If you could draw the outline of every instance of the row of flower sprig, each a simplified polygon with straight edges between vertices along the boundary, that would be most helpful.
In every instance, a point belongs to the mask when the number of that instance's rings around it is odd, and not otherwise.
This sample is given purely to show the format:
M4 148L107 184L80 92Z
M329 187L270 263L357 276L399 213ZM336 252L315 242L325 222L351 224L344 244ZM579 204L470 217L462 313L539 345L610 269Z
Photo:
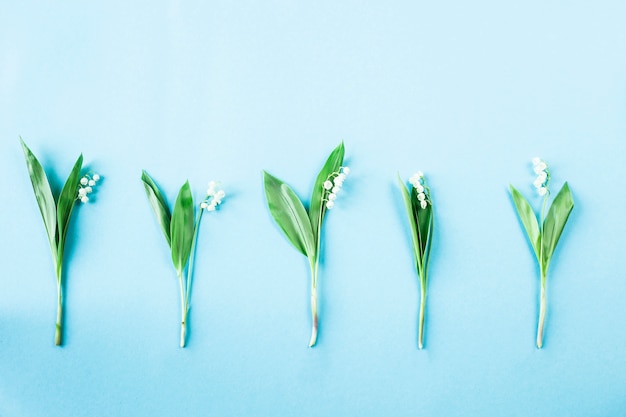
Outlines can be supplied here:
M143 170L141 178L149 201L171 252L172 261L178 277L181 302L181 317L180 346L184 347L186 343L188 314L190 309L190 300L194 263L195 250L198 238L199 228L204 211L213 212L220 206L226 194L215 180L209 182L206 195L198 205L197 213L188 181L181 188L172 211L162 192L147 172ZM74 165L60 193L55 196L43 167L30 149L20 138L30 178L46 231L52 254L57 286L57 317L55 325L55 345L61 345L63 337L63 291L64 287L63 278L64 251L71 216L76 201L85 204L89 202L101 178L98 173L87 172L81 176L83 158L82 153Z
M312 328L309 347L316 345L319 328L318 293L319 263L322 246L322 228L327 211L333 208L351 169L343 164L345 151L343 141L331 153L316 179L308 208L286 183L264 171L264 189L270 213L291 244L308 259L311 273L311 314ZM180 346L184 347L186 343L195 252L203 213L215 211L226 195L215 180L209 182L206 194L199 204L194 204L189 182L182 186L172 210L153 178L144 170L141 177L148 200L171 252L171 257L179 283L181 314ZM76 201L87 203L101 177L96 173L86 173L81 178L82 158L80 154L59 196L53 195L45 173L40 163L27 146L21 141L34 191L42 216L53 256L57 282L57 298L58 304L55 337L55 343L60 346L62 338L63 298L63 252L73 206ZM530 204L514 187L510 187L513 201L540 266L540 310L537 335L537 347L542 348L546 305L547 274L550 260L573 206L573 202L567 182L562 187L545 216L549 195L550 172L546 163L539 158L533 158L536 179L533 183L543 200L538 222L537 217ZM423 349L429 264L434 230L433 196L423 173L419 171L408 179L409 187L397 176L409 222L416 271L419 279L420 299L418 326L418 348Z
M186 347L187 329L193 274L195 254L201 221L204 211L211 212L215 211L227 194L221 189L217 181L210 181L205 196L197 207L197 214L194 203L190 185L187 180L180 190L172 211L163 194L151 176L144 170L141 177L145 190L148 199L171 252L171 257L179 282L181 313L180 347Z
M42 216L52 256L56 279L57 295L57 315L55 325L55 342L57 346L62 344L63 334L63 290L64 286L63 279L63 261L70 220L76 201L87 203L101 177L97 174L86 173L81 177L83 158L82 153L77 159L61 191L57 196L53 194L48 178L41 164L21 138L20 139L35 196Z

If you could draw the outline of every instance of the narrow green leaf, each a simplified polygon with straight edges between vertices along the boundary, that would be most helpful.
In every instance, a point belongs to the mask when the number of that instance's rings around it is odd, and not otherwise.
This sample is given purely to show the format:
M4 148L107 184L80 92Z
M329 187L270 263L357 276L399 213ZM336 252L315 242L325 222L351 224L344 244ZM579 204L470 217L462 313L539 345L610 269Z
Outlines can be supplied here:
M411 196L404 182L398 174L398 179L399 185L402 195L409 222L412 237L413 251L415 259L419 269L421 270L422 266L422 260L420 254L420 245L417 224L416 218L414 212L413 206L411 200Z
M159 188L150 176L145 170L142 170L142 174L141 178L150 204L156 216L157 221L167 241L169 247L171 247L170 225L171 221L171 216L169 208L165 199Z
M37 159L21 138L20 139L21 145L24 153L29 174L35 195L43 220L48 237L50 246L56 262L57 246L56 242L57 240L56 236L57 230L56 223L57 219L56 212L56 205L47 177L43 168Z
M540 234L538 222L535 214L527 200L522 196L523 195L510 184L510 190L519 218L523 225L535 254L538 261L540 261Z
M434 229L434 216L431 207L431 212L429 217L429 221L427 235L427 240L424 249L424 262L423 260L424 268L424 274L426 281L428 276L428 270L430 258L430 253L432 245L432 240Z
M77 199L77 194L80 177L80 172L82 168L83 158L82 153L78 158L71 171L59 196L57 207L57 223L58 229L57 240L57 260L60 265L63 258L64 247L72 211Z
M331 173L337 172L343 163L345 149L342 141L331 153L316 179L313 190L309 210L309 218L315 242L319 239L322 224L326 209L324 202L322 200L324 192L323 185Z
M315 259L316 251L315 241L307 213L301 201L289 186L267 172L264 171L264 186L266 197L271 215L291 243L297 250L310 259Z
M543 256L544 270L547 271L550 261L563 230L570 214L574 206L574 204L568 184L566 182L554 199L546 217L544 221L543 230Z
M170 229L171 243L171 249L173 264L180 276L188 261L190 255L194 232L194 210L193 199L189 183L187 181L180 189L172 214Z

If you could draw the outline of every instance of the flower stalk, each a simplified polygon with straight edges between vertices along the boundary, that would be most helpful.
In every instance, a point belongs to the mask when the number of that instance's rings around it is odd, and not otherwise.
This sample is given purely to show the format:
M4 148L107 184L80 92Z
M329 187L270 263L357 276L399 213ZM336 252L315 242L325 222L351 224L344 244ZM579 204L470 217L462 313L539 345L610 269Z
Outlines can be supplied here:
M85 174L81 179L80 174L83 162L82 153L77 159L59 195L53 195L46 173L38 160L20 137L22 149L24 153L31 182L44 224L46 231L52 255L56 278L57 292L57 315L55 325L55 345L60 346L63 341L63 277L62 270L64 259L64 252L71 216L76 202L88 203L89 199L87 195L92 193L97 182L101 177L97 174Z
M519 218L523 226L539 265L540 277L539 306L539 315L537 325L536 347L540 350L544 344L544 332L547 313L547 275L551 259L557 244L574 205L570 190L566 181L555 197L546 215L550 193L549 187L551 176L548 165L541 158L532 158L534 172L537 176L533 184L538 195L542 197L542 201L538 219L529 202L524 198L520 192L511 185L510 192Z
M412 241L414 260L420 288L420 299L418 323L418 348L423 349L425 344L424 341L426 306L428 283L428 273L434 226L433 202L431 196L430 188L426 185L426 180L423 173L420 171L409 178L410 189L409 190L399 175L398 177L399 185L401 190L411 230Z
M303 203L295 193L287 184L268 173L264 171L264 185L266 197L271 215L286 237L295 248L308 259L311 273L310 299L311 315L311 336L309 342L309 347L316 346L319 330L319 316L318 283L319 263L321 251L321 235L323 223L326 213L334 207L344 181L351 170L347 167L343 166L344 146L342 142L331 153L315 181L309 209L305 208Z
M172 260L177 273L179 284L180 301L181 311L180 347L185 348L187 340L187 327L189 320L190 300L195 260L195 255L201 220L204 211L215 211L225 196L225 192L218 188L218 182L210 181L206 196L200 204L194 220L195 207L191 193L191 189L188 182L181 187L174 208L171 212L165 198L156 184L146 171L143 171L141 178L148 198L164 236L171 250Z

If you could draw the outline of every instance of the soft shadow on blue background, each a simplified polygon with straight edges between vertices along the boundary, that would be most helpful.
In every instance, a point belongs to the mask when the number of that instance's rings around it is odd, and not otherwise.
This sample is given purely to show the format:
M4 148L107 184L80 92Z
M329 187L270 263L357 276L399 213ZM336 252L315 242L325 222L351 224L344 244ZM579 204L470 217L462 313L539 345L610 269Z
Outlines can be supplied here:
M295 1L181 2L25 2L0 5L0 196L2 284L0 294L0 416L186 415L419 416L614 416L626 413L626 334L625 226L621 180L626 174L626 33L623 22L626 6L620 1L440 2L299 2ZM320 277L321 331L317 348L309 348L308 263L284 239L268 213L262 189L263 168L288 182L305 200L327 154L343 139L352 173L326 223L323 264ZM95 203L77 208L68 249L65 347L54 348L55 283L48 247L17 137L22 135L57 184L65 178L79 152L104 178ZM139 181L142 168L150 171L172 202L180 185L188 178L199 199L210 179L220 179L228 195L220 211L205 218L199 244L187 349L178 348L179 301L177 283L166 246ZM537 314L538 270L506 190L510 182L539 205L532 193L531 157L543 156L552 167L554 188L569 180L576 205L551 265L545 348L534 348ZM418 280L412 266L409 233L395 179L398 172L407 177L416 170L424 170L432 187L437 223L432 259L425 351L416 350Z

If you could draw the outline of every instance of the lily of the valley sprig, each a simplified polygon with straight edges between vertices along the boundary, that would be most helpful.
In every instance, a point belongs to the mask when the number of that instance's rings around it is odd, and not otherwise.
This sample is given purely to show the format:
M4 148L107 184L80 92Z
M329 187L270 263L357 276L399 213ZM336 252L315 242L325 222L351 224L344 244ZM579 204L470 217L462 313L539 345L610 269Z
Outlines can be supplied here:
M520 220L526 232L539 265L540 275L540 289L539 314L536 344L539 349L543 346L543 337L546 312L546 300L547 276L551 258L574 205L570 190L566 181L555 197L546 215L544 216L550 194L550 181L551 177L548 165L539 158L533 158L533 169L537 176L533 184L539 196L543 198L538 222L537 217L530 204L517 189L510 185L510 191Z
M181 319L180 348L185 347L186 339L188 316L190 305L191 286L193 275L195 249L198 237L199 228L202 217L204 211L215 211L225 196L225 192L218 187L218 183L214 181L209 182L206 196L199 205L196 213L190 186L187 181L180 190L172 212L158 187L148 173L144 170L141 177L149 201L166 240L171 250L172 261L178 277L181 303Z
M309 346L312 347L316 344L318 332L318 298L317 289L322 226L327 211L333 208L344 181L350 170L343 166L344 147L343 142L333 150L322 169L319 173L315 182L310 203L308 210L290 187L279 179L264 171L264 187L270 213L287 238L296 249L308 258L311 274L311 299L312 331Z
M418 346L421 350L424 345L424 328L428 281L428 273L433 232L434 228L433 204L430 191L423 173L420 171L409 178L410 189L409 190L399 175L398 177L399 185L401 190L410 225L411 231L415 264L420 284L420 304L419 313Z
M76 202L87 203L92 192L100 178L99 174L85 174L81 179L81 172L83 161L82 153L77 159L59 195L55 196L52 191L46 174L40 163L20 137L21 144L25 157L28 170L35 195L45 226L52 255L56 275L57 293L57 317L55 327L55 345L61 345L63 333L63 290L64 286L63 279L63 259L70 221L74 206Z

